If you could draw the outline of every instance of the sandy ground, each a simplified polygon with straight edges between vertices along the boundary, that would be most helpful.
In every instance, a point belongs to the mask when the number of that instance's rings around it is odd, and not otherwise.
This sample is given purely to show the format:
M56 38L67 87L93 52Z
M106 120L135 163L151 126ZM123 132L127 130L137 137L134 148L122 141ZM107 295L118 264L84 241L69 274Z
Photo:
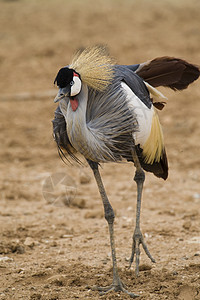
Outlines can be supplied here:
M200 65L200 1L191 0L139 1L122 0L94 1L77 1L52 0L34 1L16 0L14 1L0 1L0 89L0 234L0 300L14 299L50 300L61 299L130 299L125 294L113 292L105 296L99 296L98 292L91 290L91 286L111 284L112 279L111 258L107 225L104 219L102 206L95 182L88 167L65 165L58 156L56 146L53 140L51 122L56 105L52 102L56 91L53 85L53 81L58 69L67 64L76 48L97 43L107 43L111 53L120 64L133 64L164 55L178 56ZM136 187L133 181L134 169L133 164L110 164L102 166L101 173L111 202L116 213L115 229L117 253L120 275L130 291L141 295L140 299L147 300L152 299L187 300L200 299L200 183L200 128L199 123L200 97L199 82L195 82L187 91L174 93L168 90L161 89L169 99L166 108L159 114L163 125L170 170L169 179L165 182L147 173L142 205L141 225L147 244L157 264L152 264L142 250L140 276L136 278L133 265L130 271L127 267L131 251L132 236L135 222Z

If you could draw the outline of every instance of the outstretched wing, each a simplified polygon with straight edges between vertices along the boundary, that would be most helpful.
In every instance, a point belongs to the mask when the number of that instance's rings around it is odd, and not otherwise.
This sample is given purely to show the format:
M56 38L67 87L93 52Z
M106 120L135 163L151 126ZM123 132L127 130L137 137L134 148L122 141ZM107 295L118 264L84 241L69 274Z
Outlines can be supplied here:
M191 83L198 79L200 75L200 68L183 60L178 58L170 57L164 56L166 57L160 57L150 61L140 64L126 66L126 68L137 74L139 76L146 82L152 86L155 87L161 86L168 87L174 90L173 91L186 89ZM139 157L142 167L147 171L152 172L157 176L166 179L168 175L168 165L166 153L165 149L163 146L162 154L159 161L154 160L153 163L148 161L145 154L146 150L151 149L153 142L149 136L149 140L147 142L145 152L144 150L145 146L137 145L137 153ZM157 116L152 123L151 133L152 137L155 136L154 130L160 126L156 120ZM164 105L164 102L160 101L152 104L157 108L162 109ZM130 83L127 84L130 86Z
M137 74L147 82L154 87L163 86L168 87L174 90L182 90L187 88L189 84L190 84L199 78L200 74L200 70L199 67L189 63L182 59L171 57L166 56L160 57L154 59L137 65L133 65L127 66L129 68Z

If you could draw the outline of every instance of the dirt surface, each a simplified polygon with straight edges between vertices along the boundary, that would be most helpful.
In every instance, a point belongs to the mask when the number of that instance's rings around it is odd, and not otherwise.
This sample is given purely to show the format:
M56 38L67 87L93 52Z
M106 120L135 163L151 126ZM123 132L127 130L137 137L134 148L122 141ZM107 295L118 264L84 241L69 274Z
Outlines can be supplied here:
M102 206L95 182L88 167L65 165L58 156L56 146L53 140L51 122L56 105L52 102L57 89L53 87L53 81L58 69L68 63L74 51L79 47L102 43L107 44L112 55L122 64L133 64L164 55L181 57L193 63L200 64L200 1L191 0L137 1L124 0L92 1L14 0L16 1L0 1L0 86L1 90L0 101L0 280L0 300L14 299L50 300L61 299L130 299L126 294L112 292L105 296L99 296L98 292L91 289L92 285L109 285L112 281L111 259L107 224L104 219ZM173 299L186 300L200 299L200 165L200 128L199 124L200 96L199 81L182 93L161 89L169 99L165 109L159 114L163 125L170 170L169 179L165 182L147 173L142 205L141 227L152 255L156 260L156 264L152 264L142 250L140 276L136 278L133 265L130 271L127 267L131 251L132 236L135 222L136 187L133 181L134 169L132 163L102 165L101 173L111 202L116 213L115 230L117 253L120 275L130 291L139 294L143 300Z

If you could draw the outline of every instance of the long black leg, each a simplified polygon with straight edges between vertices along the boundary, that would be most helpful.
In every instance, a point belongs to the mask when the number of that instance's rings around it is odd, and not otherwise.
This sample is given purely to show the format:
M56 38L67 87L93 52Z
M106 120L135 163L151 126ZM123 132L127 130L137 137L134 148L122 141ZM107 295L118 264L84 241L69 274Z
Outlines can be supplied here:
M140 217L141 205L141 201L143 186L145 179L145 174L141 166L136 152L135 147L132 150L132 155L134 163L136 170L134 179L137 185L137 198L136 219L136 224L133 236L132 252L130 260L129 268L130 268L135 256L136 256L136 267L135 269L137 277L139 273L140 251L140 245L141 243L144 250L147 255L151 260L151 261L155 263L154 259L151 255L144 241L144 239L140 229Z
M98 168L98 164L94 162L88 160L88 162L93 171L98 187L102 200L104 208L105 218L108 223L110 238L111 251L112 255L113 271L113 281L111 285L106 287L96 287L95 289L99 290L102 294L108 293L108 292L113 290L118 291L122 291L129 295L130 297L135 298L139 296L126 290L125 286L121 280L120 279L118 273L116 254L115 248L114 233L114 219L115 217L113 209L107 197L101 178Z

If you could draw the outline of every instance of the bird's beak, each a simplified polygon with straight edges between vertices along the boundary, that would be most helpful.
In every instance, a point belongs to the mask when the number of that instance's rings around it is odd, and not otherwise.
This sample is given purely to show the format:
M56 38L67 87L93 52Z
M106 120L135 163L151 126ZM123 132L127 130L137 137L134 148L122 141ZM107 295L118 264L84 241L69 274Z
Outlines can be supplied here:
M59 88L58 94L57 95L54 100L55 103L66 97L68 97L70 94L70 87L66 87L62 88Z

